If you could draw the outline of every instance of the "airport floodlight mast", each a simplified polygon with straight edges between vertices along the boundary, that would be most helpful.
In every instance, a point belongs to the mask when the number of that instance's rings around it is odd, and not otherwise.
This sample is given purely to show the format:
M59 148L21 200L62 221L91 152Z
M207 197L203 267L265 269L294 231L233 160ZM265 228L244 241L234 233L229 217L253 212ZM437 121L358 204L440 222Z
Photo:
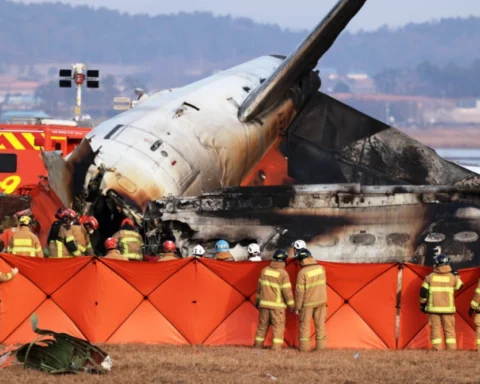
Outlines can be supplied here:
M87 88L99 88L99 70L87 70L87 65L82 63L72 63L72 69L60 69L59 74L60 79L59 82L59 86L62 88L72 88L72 80L75 82L77 90L76 97L75 118L76 122L80 120L81 112L81 103L82 99L81 95L82 87L86 78L86 84Z

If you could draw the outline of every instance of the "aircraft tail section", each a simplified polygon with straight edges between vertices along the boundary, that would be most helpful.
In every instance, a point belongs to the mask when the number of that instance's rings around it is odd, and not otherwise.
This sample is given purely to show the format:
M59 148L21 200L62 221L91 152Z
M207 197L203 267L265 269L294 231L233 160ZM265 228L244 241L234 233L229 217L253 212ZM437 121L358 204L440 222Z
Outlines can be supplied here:
M262 112L268 109L280 101L287 93L290 88L298 81L309 72L314 69L320 59L328 50L333 44L337 38L351 20L365 4L366 0L340 0L330 12L304 40L295 51L290 54L272 75L250 94L241 106L238 113L238 118L243 122L249 121Z

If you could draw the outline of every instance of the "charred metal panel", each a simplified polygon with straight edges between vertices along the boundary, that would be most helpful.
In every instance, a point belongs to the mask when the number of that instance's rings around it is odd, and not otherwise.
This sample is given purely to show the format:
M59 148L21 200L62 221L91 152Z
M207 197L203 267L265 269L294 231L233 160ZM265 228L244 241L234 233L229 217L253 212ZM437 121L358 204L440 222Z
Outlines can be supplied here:
M187 248L200 243L211 249L216 240L223 238L235 245L247 239L256 241L263 246L265 256L270 256L276 247L290 248L293 241L302 237L317 259L347 262L403 262L407 261L430 265L434 253L422 251L430 246L427 237L433 233L444 233L441 242L444 252L452 256L455 265L464 267L480 264L480 243L476 234L480 234L480 190L462 187L406 186L361 187L357 185L319 185L313 186L232 188L191 198L171 198L150 203L145 217L147 221L161 220L158 231L175 223L190 229L177 239ZM443 203L436 200L438 195L443 196ZM433 196L433 199L423 199L425 195Z
M449 185L459 184L468 185L478 185L478 175L457 165L447 161L438 156L436 152L395 129L388 126L320 92L313 96L288 130L288 139L284 154L289 158L289 175L301 183L357 182L366 185L414 184Z

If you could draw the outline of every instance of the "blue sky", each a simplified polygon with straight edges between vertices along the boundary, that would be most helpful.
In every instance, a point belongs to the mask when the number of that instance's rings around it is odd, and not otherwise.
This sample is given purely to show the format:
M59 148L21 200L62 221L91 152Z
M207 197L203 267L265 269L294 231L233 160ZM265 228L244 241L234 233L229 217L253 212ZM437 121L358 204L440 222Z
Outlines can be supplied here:
M149 13L153 14L200 10L205 11L211 11L218 14L231 14L235 16L247 16L257 21L276 23L282 26L297 29L310 29L320 20L336 2L336 0L295 0L291 1L279 0L63 0L62 2L74 5L85 4L97 6L102 6L132 13ZM367 3L350 25L348 29L355 31L359 29L372 30L386 24L393 27L403 25L409 22L420 22L449 17L467 17L471 15L480 16L480 0L367 0ZM45 0L25 0L21 2L32 2L39 3Z

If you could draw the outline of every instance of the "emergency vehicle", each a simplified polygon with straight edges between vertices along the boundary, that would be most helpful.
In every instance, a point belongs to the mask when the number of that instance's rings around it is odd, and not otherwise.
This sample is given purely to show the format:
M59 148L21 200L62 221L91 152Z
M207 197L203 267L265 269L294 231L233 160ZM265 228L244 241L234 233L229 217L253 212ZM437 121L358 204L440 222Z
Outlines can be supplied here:
M9 123L0 123L0 193L9 194L25 195L36 186L42 177L47 177L47 173L42 160L40 150L53 151L61 151L64 156L73 151L87 133L91 131L92 127L79 127L77 122L45 119L39 119L33 124L13 122Z

